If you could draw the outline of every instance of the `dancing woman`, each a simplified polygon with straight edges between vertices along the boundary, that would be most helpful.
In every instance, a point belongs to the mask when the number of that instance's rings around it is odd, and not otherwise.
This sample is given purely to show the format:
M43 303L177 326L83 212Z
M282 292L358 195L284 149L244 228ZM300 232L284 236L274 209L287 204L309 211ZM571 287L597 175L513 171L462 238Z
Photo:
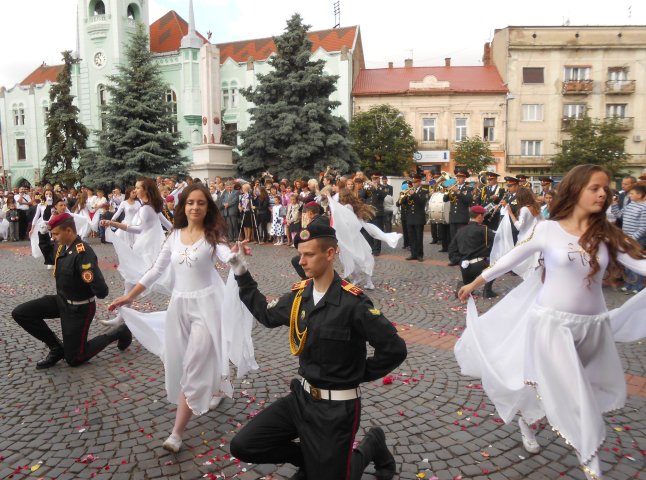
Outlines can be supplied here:
M73 214L76 220L77 216L84 218L82 219L87 222L81 230L77 230L78 235L80 236L83 241L86 241L90 234L91 230L91 218L90 211L88 205L88 197L86 192L82 192L78 195L76 203L74 206Z
M123 212L124 216L121 222L127 225L132 224L135 218L137 213L141 207L141 203L137 197L137 192L135 188L131 186L126 189L125 194L125 200L120 203L112 218L114 218L116 221ZM131 248L132 247L136 238L134 234L121 229L116 232L117 236L126 240Z
M538 453L540 447L529 425L545 417L555 431L573 446L587 478L601 479L598 451L604 441L605 429L602 414L623 407L626 396L626 385L615 341L634 341L646 335L645 321L646 297L641 292L619 309L608 312L602 291L602 279L607 269L616 270L620 263L641 274L646 274L646 259L638 244L607 220L606 211L610 203L609 174L604 168L594 165L582 165L574 168L565 176L559 187L559 194L550 211L550 220L540 222L526 239L459 292L460 299L465 302L474 289L500 276L536 253L542 256L543 271L538 270L485 314L478 317L473 300L469 299L466 330L456 345L455 354L463 374L482 378L483 386L504 422L511 422L518 411L521 416L519 422L523 444L529 453Z
M143 345L162 358L165 368L165 382L168 401L177 405L175 424L171 434L163 444L164 449L177 453L181 447L184 430L192 414L200 415L217 406L224 395L232 397L233 388L228 378L228 359L244 357L244 366L237 364L239 376L256 367L251 340L252 317L240 302L237 292L225 291L224 283L215 269L215 260L228 261L232 253L226 243L226 225L207 188L194 182L183 190L175 211L175 228L168 237L154 265L127 294L114 300L108 309L111 310L130 303L145 290L151 288L170 267L173 284L170 302L161 322L158 314L143 314L127 308L121 310L128 326ZM238 342L235 353L230 352L231 340ZM161 328L150 328L156 323L161 323Z

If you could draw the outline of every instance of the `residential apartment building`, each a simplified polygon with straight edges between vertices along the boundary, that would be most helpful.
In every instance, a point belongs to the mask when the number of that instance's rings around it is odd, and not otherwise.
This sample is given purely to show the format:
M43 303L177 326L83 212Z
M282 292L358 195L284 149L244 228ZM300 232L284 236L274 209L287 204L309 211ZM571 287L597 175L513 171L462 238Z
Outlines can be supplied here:
M506 95L508 90L494 65L482 66L452 66L447 57L444 67L414 67L411 60L406 60L404 68L395 68L389 63L389 68L361 70L352 92L354 114L366 111L375 105L386 104L398 109L412 128L418 147L413 159L418 170L439 169L453 174L455 164L452 153L456 143L467 137L479 136L488 142L496 162L490 168L495 171L503 171L505 162Z
M587 113L590 117L598 119L618 117L622 126L622 132L626 137L625 150L629 155L628 166L633 172L639 174L646 165L646 26L571 26L551 27L511 26L497 31L490 45L485 45L484 64L496 66L509 91L506 104L508 121L506 136L507 163L506 170L513 174L521 172L530 174L553 173L550 159L558 150L555 144L568 139L568 129L574 121Z

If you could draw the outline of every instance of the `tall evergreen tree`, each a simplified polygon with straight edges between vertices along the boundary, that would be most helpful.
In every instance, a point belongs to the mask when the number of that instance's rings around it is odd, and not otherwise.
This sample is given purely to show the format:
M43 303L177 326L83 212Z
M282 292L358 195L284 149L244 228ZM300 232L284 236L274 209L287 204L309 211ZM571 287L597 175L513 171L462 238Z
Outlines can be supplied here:
M188 160L181 154L188 144L182 140L181 133L175 130L176 119L165 99L165 95L169 87L165 84L149 50L148 35L143 24L138 24L137 29L126 49L126 64L118 66L118 74L107 77L111 83L106 88L110 99L102 114L102 130L97 131L99 149L83 151L81 165L84 173L83 182L97 186L107 186L133 184L140 175L152 176L178 170Z
M340 103L329 98L334 91L338 76L323 74L324 60L311 61L311 44L307 35L310 26L303 25L301 15L295 14L288 20L284 35L274 38L277 50L268 63L274 68L270 73L258 76L258 85L255 90L245 89L241 94L255 106L249 109L252 123L241 135L243 142L240 149L242 156L237 165L240 175L256 175L263 171L269 171L276 177L295 177L322 171L329 165L335 170L345 172L358 167L358 161L348 138L348 123L342 118L331 113Z
M85 149L89 133L87 129L78 119L79 109L73 102L74 97L70 92L72 83L71 76L72 67L78 60L73 58L70 51L62 52L64 64L63 70L59 74L56 82L51 88L49 93L50 101L49 111L46 120L46 135L48 147L47 153L43 159L44 163L42 178L46 181L60 183L71 186L77 183L81 178L77 167L74 162L78 159L81 150Z

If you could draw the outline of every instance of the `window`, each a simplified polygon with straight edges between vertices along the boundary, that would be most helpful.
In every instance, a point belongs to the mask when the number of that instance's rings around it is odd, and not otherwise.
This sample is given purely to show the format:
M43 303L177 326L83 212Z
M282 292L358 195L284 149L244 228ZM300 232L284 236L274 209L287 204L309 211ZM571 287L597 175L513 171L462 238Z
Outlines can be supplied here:
M99 129L104 131L106 127L105 116L106 115L105 108L107 104L107 90L104 84L99 84L97 88L99 107Z
M168 111L172 114L173 118L173 124L169 130L172 134L173 133L178 131L177 120L177 100L176 93L172 90L168 90L165 94L165 100L168 105Z
M521 156L538 156L542 154L542 140L521 140Z
M236 81L231 83L230 92L230 99L231 103L230 107L233 108L237 108L238 106L238 96L239 98L237 85Z
M222 103L221 108L224 109L229 108L229 93L228 84L224 83L222 87Z
M422 136L423 142L430 142L435 141L436 118L425 118L421 121L423 122L422 129Z
M18 126L22 126L25 125L25 112L23 104L16 105L14 105L13 110L14 121L14 125Z
M543 104L522 104L522 117L521 121L533 122L544 121L543 112Z
M93 16L101 15L105 15L105 5L103 1L99 0L95 2L94 7L92 13Z
M133 4L129 4L127 8L127 18L131 20L135 20L135 21L139 20L139 13L137 5Z
M462 140L467 137L467 118L455 118L455 141L458 142Z
M624 67L610 67L608 70L608 81L615 81L619 82L628 80L628 69Z
M17 160L25 160L26 158L26 148L25 139L16 139Z
M544 71L543 67L523 67L523 84L544 84Z
M43 117L46 125L49 117L49 107L48 105L44 105L43 108Z
M590 76L590 67L576 67L566 66L564 73L564 78L566 82L576 81L580 81L589 80Z
M495 118L484 118L483 125L483 140L493 142L495 137Z
M611 118L609 117L626 118L626 114L627 104L606 104L606 117Z
M586 104L567 104L563 106L563 117L571 119L580 119L584 117L586 112Z

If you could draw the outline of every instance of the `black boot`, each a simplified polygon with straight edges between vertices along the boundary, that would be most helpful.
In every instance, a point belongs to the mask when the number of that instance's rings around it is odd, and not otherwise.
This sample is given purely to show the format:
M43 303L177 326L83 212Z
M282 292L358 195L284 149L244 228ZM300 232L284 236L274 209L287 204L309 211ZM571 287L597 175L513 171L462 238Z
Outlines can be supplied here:
M362 454L366 466L372 460L375 465L375 475L378 480L390 480L394 477L396 470L396 463L385 442L385 435L381 427L372 427L356 449Z
M58 344L60 345L50 347L50 349L47 356L36 364L36 369L44 369L49 368L55 365L56 363L64 358L64 351L62 345Z
M306 480L306 477L305 472L303 468L299 468L297 472L288 479L291 480Z
M486 298L494 298L498 296L498 292L493 291L492 285L493 287L493 281L486 283L483 290L483 296Z
M111 342L118 341L117 345L118 349L122 351L128 348L132 341L132 335L130 331L124 323L118 327L110 331L106 335Z

